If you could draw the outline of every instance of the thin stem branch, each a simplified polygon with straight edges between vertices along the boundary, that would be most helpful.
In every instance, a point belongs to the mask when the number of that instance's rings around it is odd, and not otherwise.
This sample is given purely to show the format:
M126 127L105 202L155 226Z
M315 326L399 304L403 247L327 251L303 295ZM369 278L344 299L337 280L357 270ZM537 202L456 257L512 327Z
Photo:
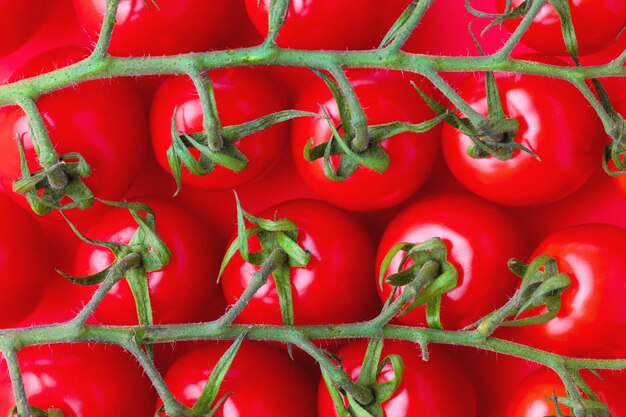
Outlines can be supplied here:
M91 57L95 57L98 59L106 57L111 40L112 34L116 20L116 14L120 0L107 0L105 12L101 29L97 43Z
M528 29L541 9L547 2L547 0L533 0L530 8L519 25L511 35L510 37L500 50L495 53L495 57L504 57L509 56L514 47L517 45L522 37Z
M83 326L87 320L94 312L97 307L114 285L122 279L123 279L128 270L138 267L141 263L141 255L134 253L130 253L115 263L108 272L106 277L87 304L82 309L69 323L75 326Z
M331 73L337 82L345 96L350 113L352 127L354 128L355 136L352 138L351 147L354 151L359 152L365 151L369 145L368 120L363 108L353 87L342 68L335 66L330 68Z
M203 128L207 138L208 147L213 151L217 152L221 150L224 145L224 141L221 132L222 126L218 115L215 97L212 82L208 73L203 75L193 64L187 74L192 81L197 91L201 104L203 116Z
M572 80L570 81L574 86L578 88L583 95L594 109L598 115L602 122L605 130L610 136L614 136L614 128L615 124L613 119L609 113L605 110L602 104L595 95L587 84L582 78L577 80Z
M151 381L154 387L164 404L166 413L171 417L187 416L186 409L174 396L161 375L148 355L142 350L140 346L136 344L121 346L126 349L136 358Z
M374 398L371 390L363 386L352 380L342 368L334 364L326 354L307 338L300 333L296 333L291 341L318 362L320 366L326 370L335 385L349 393L361 404L368 404L372 402Z
M266 284L269 277L276 268L287 261L287 254L281 249L274 249L260 267L261 268L254 273L248 285L241 296L233 306L228 309L224 315L209 324L216 327L223 327L231 324L254 296L259 289Z
M271 0L268 16L268 33L263 45L271 48L275 46L280 30L284 24L288 14L290 4L290 0Z
M32 417L32 412L28 402L23 381L19 363L15 349L7 349L2 351L4 355L13 389L18 415L21 417Z
M401 49L406 43L425 14L430 7L434 0L417 0L417 5L401 29L396 35L392 42L384 49L390 53L395 53Z

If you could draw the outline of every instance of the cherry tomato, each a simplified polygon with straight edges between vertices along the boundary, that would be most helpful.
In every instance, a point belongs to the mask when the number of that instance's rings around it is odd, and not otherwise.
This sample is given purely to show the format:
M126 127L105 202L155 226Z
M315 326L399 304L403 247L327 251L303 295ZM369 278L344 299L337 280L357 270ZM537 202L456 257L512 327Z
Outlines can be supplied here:
M458 271L458 286L443 296L441 307L441 319L444 328L461 328L479 319L505 303L513 293L518 280L507 268L507 262L511 257L523 258L527 254L524 234L514 221L496 207L470 195L458 194L442 194L419 201L403 210L389 225L380 242L377 255L377 271L391 247L402 242L419 244L435 237L443 239L449 251L448 258ZM421 307L399 317L400 323L408 325L425 325L425 309ZM392 261L386 272L386 276L398 271L403 256L400 252ZM385 301L391 293L393 287L385 283L382 289L378 286L380 298Z
M53 273L48 256L47 241L42 237L43 232L38 224L28 213L4 196L0 196L0 327L5 327L14 324L28 314L37 304L41 295L44 291L49 276Z
M221 244L215 241L211 227L195 216L177 205L165 200L139 198L138 201L144 201L154 210L158 233L173 253L169 264L161 270L148 273L149 290L155 323L175 323L199 321L215 318L224 311L222 295L216 283L219 266L221 262ZM114 286L96 310L95 317L106 324L137 324L137 315L134 299L127 281L123 279ZM128 243L138 227L129 213L123 209L112 209L100 217L85 234L91 238L122 243ZM114 262L114 255L107 249L83 243L75 251L75 275L84 276L99 272ZM94 291L94 287L88 286L85 290L90 293Z
M373 266L374 248L366 231L360 224L341 211L325 203L313 200L294 200L276 206L262 213L260 217L273 218L275 214L280 218L289 218L299 227L297 243L311 254L311 259L307 267L291 267L291 280L295 324L321 324L354 322L373 318L380 308L373 281ZM282 324L277 291L271 275L268 283L259 290L236 320L242 323ZM228 303L234 303L241 295L250 282L252 274L260 267L245 262L237 252L226 268L220 281ZM260 249L258 239L250 239L250 252Z
M501 161L492 156L475 160L466 153L472 139L448 125L443 127L442 140L444 155L452 173L468 189L484 198L504 205L523 206L542 205L562 199L580 188L588 179L601 157L605 134L597 116L582 95L571 85L564 81L521 75L505 75L496 77L505 113L519 122L519 130L515 137L515 141L535 152L542 160L537 160L528 152L515 150L512 159ZM472 107L482 114L488 114L483 77L472 77L464 86L462 94Z
M295 416L316 417L315 406L315 388L307 375L284 351L259 342L243 342L231 366L227 372L218 394L218 399L229 393L228 397L218 410L214 417L291 417ZM207 345L188 353L175 362L165 376L165 381L175 397L185 405L191 407L200 396L214 366L229 346L228 342Z
M314 191L327 201L344 209L356 211L369 211L391 207L408 198L425 183L433 167L438 148L439 129L435 128L423 134L401 133L382 142L381 147L389 154L390 164L387 170L382 174L361 166L348 178L340 182L332 181L325 176L323 158L310 162L304 159L303 152L306 143L312 139L314 146L327 141L333 135L326 119L302 119L293 121L292 140L292 150L298 172ZM370 125L399 121L415 123L423 122L435 116L409 83L409 79L403 79L402 75L379 72L366 75L361 72L351 82L369 120ZM318 81L303 92L295 106L300 109L322 113L320 104L325 108L335 124L340 121L337 105L329 90L322 81Z
M233 19L231 0L160 0L156 1L128 0L120 0L116 16L116 23L112 36L109 51L112 55L119 56L168 55L206 51L217 46L229 31ZM73 0L78 19L94 42L98 39L106 7L107 0Z
M532 257L545 253L555 258L560 271L568 274L571 279L571 284L562 295L562 305L557 317L543 324L519 327L518 339L525 343L562 354L603 357L625 342L622 329L626 328L626 312L623 307L623 300L626 295L622 272L626 266L626 251L623 243L626 238L626 229L616 226L604 224L590 224L573 227L552 233L536 248Z
M140 169L146 149L148 137L145 110L140 96L130 80L123 79L101 81L91 81L44 95L36 102L50 134L50 138L60 156L70 152L80 152L92 169L91 175L85 179L85 183L97 197L109 200L119 200L131 184ZM16 134L22 138L31 172L41 171L28 128L28 120L22 110L14 107L4 107L0 112L0 182L5 190L11 190L12 182L21 177L20 163ZM49 51L32 60L13 76L12 81L36 75L77 62L89 53L82 48L67 47ZM21 196L17 196L21 202L25 202Z
M118 347L109 345L65 344L29 347L18 352L18 357L28 400L31 405L43 410L54 408L60 409L65 417L107 417L123 415L138 417L153 417L154 411L155 393L148 378L132 356ZM0 377L0 413L7 416L15 404L13 392L6 368L6 363L2 359Z
M379 0L344 0L339 2L332 0L300 0L290 2L287 18L279 34L277 45L284 47L299 49L333 49L337 50L352 49L371 49L376 47L381 41L386 29L379 10L383 2ZM245 0L249 16L259 32L265 36L268 30L268 13L271 0Z
M404 362L404 371L401 384L392 397L382 404L385 417L405 417L418 416L441 417L476 416L476 402L474 389L470 380L459 363L442 349L434 349L428 361L421 360L419 347L409 342L386 340L381 357L393 354L401 355ZM336 353L340 358L344 369L353 380L357 380L360 373L368 342L360 340L344 346ZM323 381L318 388L318 409L319 417L337 417L336 408ZM377 382L390 381L394 376L391 366L386 364ZM450 400L449 394L454 391L454 400Z
M506 417L544 417L550 415L555 415L556 411L553 396L566 397L567 393L561 380L554 372L546 369L540 369L529 376L520 384L510 401ZM608 405L612 417L621 417L626 416L626 403L624 399L622 389L626 381L626 374L601 372L601 380L589 373L584 373L585 378L601 401ZM560 404L559 408L564 415L570 415L571 411L567 406Z
M4 55L16 49L32 35L38 28L46 15L48 8L48 2L43 2L35 0L26 0L17 2L10 0L0 0L0 38L2 41L0 44L0 55Z
M286 108L286 100L279 88L268 78L248 70L235 68L217 71L211 73L219 116L223 126L243 123ZM165 81L156 94L151 111L151 122L153 146L157 159L163 168L171 172L166 155L167 149L172 145L171 130L172 118L176 108L177 131L188 133L202 132L203 128L202 123L203 119L200 101L192 82L186 77L173 77ZM252 180L264 174L276 163L288 134L286 124L279 124L237 141L236 145L243 154L247 156L249 163L243 171L237 173L218 165L210 174L202 176L193 176L183 167L183 183L206 189L228 189Z
M572 20L580 54L589 54L607 46L616 39L620 32L626 24L626 4L620 0L569 0L569 4ZM525 34L522 38L522 42L539 51L553 55L568 55L562 33L562 27L560 18L552 5L545 4ZM514 31L521 22L521 18L507 20L504 25L510 32ZM496 0L499 11L504 12L507 0ZM524 0L512 0L512 7L518 7Z

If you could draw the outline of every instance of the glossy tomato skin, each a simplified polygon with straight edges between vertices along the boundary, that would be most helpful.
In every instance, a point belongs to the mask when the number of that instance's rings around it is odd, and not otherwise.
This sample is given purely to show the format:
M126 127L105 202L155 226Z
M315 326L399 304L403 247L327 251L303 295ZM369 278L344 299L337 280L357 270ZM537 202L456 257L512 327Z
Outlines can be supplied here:
M520 384L510 400L508 409L505 415L507 417L542 417L556 414L554 401L550 400L554 394L558 397L567 397L566 391L560 378L552 371L544 368L536 371L530 375ZM598 396L609 408L612 417L621 417L626 416L626 401L623 396L623 387L626 382L626 376L623 372L617 373L601 372L601 380L587 372L583 374L591 387ZM558 405L563 415L570 415L571 409L563 405Z
M215 417L290 417L295 416L316 417L315 406L315 388L305 372L283 351L263 343L246 341L241 346L220 388L217 399L228 393L232 393L217 412ZM165 376L165 381L176 398L186 406L191 407L199 397L214 366L229 346L229 343L220 342L205 345L188 353L175 362Z
M44 232L31 215L6 197L0 195L0 327L3 328L15 324L34 309L44 291L49 278L53 273L48 254L47 242L44 236Z
M415 416L450 417L462 416L472 417L476 415L476 401L474 389L468 376L455 358L442 349L434 349L428 362L422 361L419 347L412 343L400 341L386 340L383 349L382 358L392 354L400 355L404 362L404 371L401 384L393 397L382 404L385 417L411 417ZM340 357L345 370L353 380L358 380L368 341L358 340L342 347L336 354ZM337 417L336 409L325 385L322 380L318 390L318 409L319 417ZM382 382L393 379L393 373L388 363L377 381ZM454 400L450 401L450 392L454 392Z
M531 258L541 254L546 254L555 258L560 271L568 274L571 279L571 284L562 295L562 304L559 315L546 323L518 328L517 337L519 341L562 354L602 357L612 354L618 347L626 344L622 331L626 326L626 312L623 307L623 301L626 294L622 272L626 266L626 250L623 243L626 238L626 229L617 226L605 224L586 224L565 229L549 234L535 250Z
M152 417L154 413L154 404L156 396L149 380L132 356L118 347L109 345L65 344L56 344L33 347L28 347L18 352L18 357L28 400L31 405L46 410L50 408L59 408L65 417L104 417L119 416ZM0 413L7 414L14 407L15 402L5 363L2 359L0 377Z
M0 0L0 39L2 39L0 46L0 56L6 55L17 48L22 44L39 28L48 10L48 2L35 0L14 1L10 0Z
M383 0L345 0L341 1L327 0L305 0L291 2L286 21L279 34L277 45L284 47L298 49L332 49L336 50L353 49L373 49L380 43L385 32L384 23L379 9L383 7ZM268 13L271 0L245 0L249 16L259 32L265 37L268 29Z
M373 267L374 249L370 238L364 228L347 214L321 201L309 200L293 200L278 205L261 213L260 217L273 218L275 214L280 218L287 218L295 222L299 229L297 243L312 254L308 266L291 268L291 280L295 324L324 324L356 322L373 318L380 309L380 305L373 282ZM282 319L275 285L271 275L268 283L259 290L236 320L241 323L282 324ZM258 267L245 262L237 252L224 271L221 281L226 300L230 304L234 303L244 291ZM258 239L250 239L250 252L260 249Z
M444 328L458 329L474 322L505 303L515 290L518 280L507 268L507 261L514 257L524 259L527 254L527 246L524 235L513 219L491 204L468 194L450 193L436 195L419 201L406 208L391 221L380 242L377 254L377 271L379 271L384 258L391 248L400 242L421 243L435 237L443 239L449 251L448 258L458 271L459 277L458 286L443 296L441 308L441 317ZM424 306L397 318L401 324L422 326L426 324ZM398 271L402 257L400 252L393 260L385 274L387 276ZM385 283L382 288L377 287L382 300L386 300L392 292L392 286Z
M314 146L328 141L332 134L328 123L324 118L316 119L302 119L293 121L292 138L292 150L297 170L308 185L325 200L341 208L354 211L370 211L391 207L407 199L425 183L434 165L438 149L439 129L436 127L423 134L404 133L391 137L380 144L390 157L390 164L387 170L382 174L361 166L347 179L336 183L324 175L323 158L310 162L304 159L303 150L308 141L312 139ZM381 72L359 72L351 81L371 125L400 121L419 123L434 117L433 113L409 83L409 79L400 74ZM323 114L319 106L321 103L335 123L339 122L339 114L335 100L325 84L319 80L302 93L296 104L297 108Z
M83 180L97 197L108 200L119 200L131 184L141 167L147 148L148 137L147 118L141 97L129 79L116 79L103 81L89 81L42 96L37 103L56 150L61 155L71 152L79 152L91 167L93 172ZM31 172L41 171L28 129L27 119L22 110L12 107L4 107L0 112L0 186L10 193L13 181L21 177L19 154L16 139L17 134L22 138ZM56 68L74 63L87 56L88 50L76 47L62 47L44 53L28 63L12 77L11 81L44 73ZM20 195L15 197L25 204L25 200Z
M578 43L579 53L585 55L596 51L612 43L626 24L626 4L620 0L580 0L574 1L570 0L569 3L574 29ZM552 5L545 4L523 37L522 42L536 50L553 55L568 55L562 33L560 17ZM505 27L512 32L520 24L521 18L505 21ZM499 12L505 11L506 0L496 0ZM521 0L512 0L512 6L517 8L523 1Z
M466 152L471 143L470 138L448 125L443 126L442 141L444 155L450 169L456 178L468 189L482 197L500 204L514 206L535 206L557 201L573 193L587 181L601 157L605 135L597 116L580 93L572 86L564 81L521 75L498 76L497 81L505 112L510 117L517 119L520 125L515 140L535 152L542 160L537 160L527 152L516 150L512 158L507 161L500 161L493 157L473 159ZM465 82L462 94L472 107L482 114L488 114L483 77L474 77Z
M217 47L227 34L234 19L231 0L157 0L158 8L151 1L121 0L116 15L116 23L112 36L109 51L112 55L119 56L172 55L193 52L204 52ZM106 0L74 0L74 4L79 21L94 42L98 39L106 7Z
M287 109L286 99L281 89L269 78L250 69L233 68L215 71L211 73L220 120L224 126L243 123L274 112ZM178 131L188 133L202 132L202 114L200 101L192 82L186 77L172 77L165 81L156 93L151 110L151 127L153 148L158 161L163 168L171 173L166 154L167 150L172 144L171 127L174 110L177 109L176 118ZM236 145L242 153L248 157L249 163L243 171L236 173L220 166L216 167L210 174L202 176L191 175L183 166L183 183L209 190L228 189L256 179L271 169L279 158L288 135L288 126L282 123L237 141Z
M154 210L158 233L173 253L169 264L161 270L148 273L149 288L155 323L182 323L214 319L224 311L223 299L219 288L216 283L217 274L221 260L222 244L216 241L212 228L195 215L171 202L159 199L139 198L135 200L145 202ZM122 325L138 323L134 299L127 281L124 279L115 285L96 310L95 315L102 323ZM128 244L137 227L127 210L114 208L101 217L84 233L91 238ZM107 249L83 243L75 251L75 275L84 276L98 272L104 269L114 261L114 255ZM87 293L95 291L95 286L84 287Z

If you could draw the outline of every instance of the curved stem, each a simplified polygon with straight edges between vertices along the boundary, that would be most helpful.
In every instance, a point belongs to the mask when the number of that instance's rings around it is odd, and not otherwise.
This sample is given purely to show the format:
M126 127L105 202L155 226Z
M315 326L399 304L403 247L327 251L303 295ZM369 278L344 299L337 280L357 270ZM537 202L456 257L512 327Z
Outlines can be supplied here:
M21 417L33 417L32 411L28 402L22 378L19 362L17 358L16 351L13 349L7 349L2 351L6 361L10 379L12 384L18 415Z
M103 18L103 22L97 43L92 54L93 57L100 58L106 57L108 48L111 40L112 34L116 20L116 14L120 0L107 0L106 5L105 13Z
M414 0L418 3L401 29L396 35L392 42L384 49L390 53L394 53L400 50L405 44L433 2L435 0Z
M212 82L208 73L204 75L196 69L195 65L192 65L187 73L196 88L201 105L203 116L203 128L206 135L209 148L213 151L217 152L221 150L224 145L224 141L221 132L222 127L219 119Z
M497 57L504 57L509 55L513 49L519 42L524 34L530 26L541 9L547 2L547 0L534 0L531 4L530 8L524 17L521 22L501 49L494 54Z

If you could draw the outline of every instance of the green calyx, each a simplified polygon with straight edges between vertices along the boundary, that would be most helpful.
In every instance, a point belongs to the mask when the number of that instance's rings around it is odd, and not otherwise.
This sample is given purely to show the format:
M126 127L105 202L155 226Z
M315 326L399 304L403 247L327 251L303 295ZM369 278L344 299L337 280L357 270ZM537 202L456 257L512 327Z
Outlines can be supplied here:
M45 215L57 209L62 210L76 208L85 209L94 204L94 196L90 189L85 185L82 179L91 173L91 169L82 156L75 152L60 156L57 162L35 173L31 173L27 162L24 146L21 137L17 136L17 141L20 157L20 168L22 177L13 182L13 191L24 195L34 212L39 215ZM66 203L62 202L66 197L73 201Z
M31 406L30 409L32 417L64 417L62 411L56 408L51 408L47 410L42 410L36 407ZM9 412L8 417L20 417L16 407L13 407Z
M384 339L380 338L370 339L358 380L359 385L367 388L372 392L373 400L367 404L363 404L358 401L350 394L337 388L330 377L329 373L322 368L322 375L327 388L335 405L336 410L340 417L384 417L382 404L391 398L401 384L404 370L404 363L400 355L389 355L381 360ZM385 382L377 382L378 377L383 371L386 366L391 366L394 377Z
M96 240L85 236L70 222L66 219L71 228L80 239L92 245L108 248L114 254L116 259L109 267L95 274L84 277L73 277L58 271L65 278L78 285L90 285L101 284L107 277L111 276L111 272L122 265L123 271L114 275L119 280L125 276L128 282L135 300L139 324L144 325L154 324L149 292L147 273L163 269L168 264L171 257L171 251L156 232L156 220L153 212L147 205L139 203L125 203L102 201L106 204L114 207L127 209L137 224L137 230L128 244ZM140 262L127 265L122 264L123 260L132 254L139 255Z
M245 261L253 265L260 266L266 279L271 273L277 290L284 325L293 325L294 321L293 310L292 292L290 278L290 268L295 267L305 267L311 259L310 253L297 244L298 229L297 225L287 218L270 220L254 216L242 209L236 193L238 228L237 237L228 248L220 269L220 277L232 257L238 252ZM255 236L260 242L261 250L252 253L249 250L249 240ZM246 222L253 224L251 228L246 228Z
M390 302L395 297L397 288L402 288L402 293L395 302L402 302L403 307L399 315L403 315L421 306L426 305L426 317L429 328L442 329L440 311L442 296L447 292L455 288L458 284L458 273L456 269L447 259L448 250L444 242L437 237L420 244L406 243L399 243L392 247L383 260L379 274L379 286L385 282L395 287ZM401 252L403 257L399 264L397 272L384 278L391 261ZM406 265L410 261L412 265Z

